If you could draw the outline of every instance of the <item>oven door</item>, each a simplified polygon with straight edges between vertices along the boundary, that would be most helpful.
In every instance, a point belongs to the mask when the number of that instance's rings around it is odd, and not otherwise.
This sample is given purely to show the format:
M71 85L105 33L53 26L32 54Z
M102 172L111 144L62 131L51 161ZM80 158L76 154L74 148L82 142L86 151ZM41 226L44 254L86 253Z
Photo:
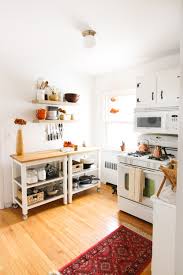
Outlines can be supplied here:
M143 193L143 197L141 204L151 207L152 207L152 203L150 199L152 195L156 194L158 190L163 179L163 172L144 168L143 167L143 171L145 176L145 183ZM118 196L120 196L129 199L128 197L129 191L129 171L130 167L137 168L141 168L141 167L129 165L121 163L119 164L118 165Z
M146 131L153 133L161 133L165 131L165 128L166 116L164 113L160 112L136 112L135 115L135 130L139 132L148 132Z

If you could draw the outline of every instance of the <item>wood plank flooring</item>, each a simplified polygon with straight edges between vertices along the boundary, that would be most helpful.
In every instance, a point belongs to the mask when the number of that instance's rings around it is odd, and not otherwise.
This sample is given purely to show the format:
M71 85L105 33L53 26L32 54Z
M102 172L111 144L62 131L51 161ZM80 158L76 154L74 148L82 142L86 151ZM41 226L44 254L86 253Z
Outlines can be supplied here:
M148 234L152 234L152 226L148 223L122 212L117 209L117 196L112 194L110 186L102 186L100 193L96 193L96 189L90 190L75 196L72 204L64 206L61 201L54 202L29 211L29 220L23 221L21 215L21 208L0 210L0 275L47 275L49 271L56 270L74 258L111 232L124 222L132 225ZM143 275L151 275L149 265L143 273Z

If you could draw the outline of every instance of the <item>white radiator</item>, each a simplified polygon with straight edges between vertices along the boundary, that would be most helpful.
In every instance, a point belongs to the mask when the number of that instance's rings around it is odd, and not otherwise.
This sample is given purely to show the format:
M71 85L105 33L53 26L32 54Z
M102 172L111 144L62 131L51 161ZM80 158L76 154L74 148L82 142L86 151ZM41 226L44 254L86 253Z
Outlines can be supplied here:
M105 183L110 183L116 185L117 185L117 155L119 155L119 151L105 150L102 151L102 156L101 175L101 181Z

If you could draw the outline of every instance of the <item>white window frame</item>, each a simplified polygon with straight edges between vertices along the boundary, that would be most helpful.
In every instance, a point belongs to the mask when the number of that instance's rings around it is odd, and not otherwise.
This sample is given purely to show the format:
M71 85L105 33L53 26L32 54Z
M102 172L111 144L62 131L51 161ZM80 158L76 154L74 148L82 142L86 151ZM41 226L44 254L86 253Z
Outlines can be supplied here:
M109 139L108 134L107 125L117 123L129 124L130 125L134 124L134 120L132 121L109 121L107 118L107 97L114 96L112 97L128 96L132 95L136 96L136 94L135 90L128 90L128 91L112 93L113 92L103 94L103 98L104 104L102 109L104 110L103 123L104 121L104 129L105 135L104 133L105 138L104 142L105 146L109 147L116 147L111 144L108 143Z

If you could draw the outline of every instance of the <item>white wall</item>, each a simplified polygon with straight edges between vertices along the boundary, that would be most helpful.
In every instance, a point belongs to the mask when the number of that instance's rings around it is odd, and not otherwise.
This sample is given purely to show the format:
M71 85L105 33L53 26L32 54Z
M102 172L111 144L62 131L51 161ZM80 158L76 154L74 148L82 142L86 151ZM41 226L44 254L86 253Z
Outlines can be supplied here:
M173 67L179 66L180 62L179 58L179 54L174 54L176 55L167 56L163 58L155 60L151 62L130 68L131 69L115 72L107 73L97 76L96 75L95 98L95 105L97 106L97 110L95 113L96 119L96 123L95 127L97 130L95 135L94 133L93 139L96 145L103 145L105 135L105 131L102 116L102 111L103 95L108 94L131 94L135 93L136 89L136 77L144 74L150 72L155 72Z
M179 144L178 173L178 179L177 192L176 197L177 195L176 208L176 246L175 259L176 275L182 275L183 273L183 263L182 259L183 251L183 77L181 80L181 105L180 112L179 133ZM182 37L181 44L181 59L180 57L181 63L181 71L183 76L183 39Z
M16 132L17 128L13 123L15 118L18 117L23 118L28 121L32 121L35 116L35 109L41 106L31 105L31 101L35 96L35 92L33 88L34 80L41 75L35 70L31 68L31 64L26 64L25 68L20 68L19 64L14 64L14 68L12 68L10 63L6 66L0 65L0 81L1 85L0 100L0 126L1 124L0 133L0 209L3 205L2 198L4 197L5 206L9 206L12 200L11 187L11 167L10 154L15 153L16 137ZM93 85L93 81L91 77L70 72L66 72L64 67L61 72L48 67L46 72L45 67L41 69L44 73L40 76L43 76L56 86L60 87L63 92L76 92L80 94L81 98L79 102L80 106L72 109L79 113L79 121L75 123L70 123L64 126L64 140L70 140L77 144L81 144L84 139L87 144L91 144L91 98ZM45 125L29 123L24 128L24 138L25 150L26 152L43 150L61 147L61 141L53 141L49 142L46 140Z
M143 75L146 73L151 72L155 72L172 67L178 66L180 62L179 57L180 59L179 54L174 54L176 55L167 56L163 58L157 59L150 62L133 67L127 70L124 69L124 70L116 72L107 73L96 77L96 92L99 93L104 92L123 91L136 89L136 77L139 76Z

